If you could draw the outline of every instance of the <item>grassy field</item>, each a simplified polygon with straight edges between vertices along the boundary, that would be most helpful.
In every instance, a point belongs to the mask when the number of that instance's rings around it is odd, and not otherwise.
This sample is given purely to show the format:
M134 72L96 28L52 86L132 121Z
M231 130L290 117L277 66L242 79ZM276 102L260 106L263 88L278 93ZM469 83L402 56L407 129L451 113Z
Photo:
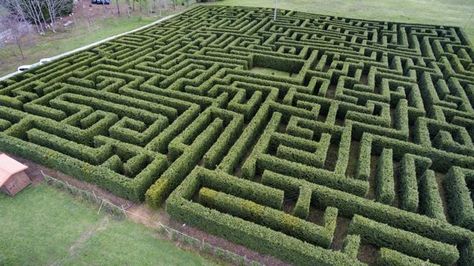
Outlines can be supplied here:
M349 17L376 20L417 23L450 25L463 27L474 44L474 0L333 0L329 1L325 0L279 0L278 6L283 9L295 10L314 13ZM217 4L228 5L274 7L275 0L225 0Z
M143 226L126 220L118 221L107 215L97 214L97 210L86 203L80 202L67 194L45 185L40 185L35 187L31 187L12 198L0 194L0 265L208 265L213 264L196 254L179 249L169 242L156 238L151 230Z

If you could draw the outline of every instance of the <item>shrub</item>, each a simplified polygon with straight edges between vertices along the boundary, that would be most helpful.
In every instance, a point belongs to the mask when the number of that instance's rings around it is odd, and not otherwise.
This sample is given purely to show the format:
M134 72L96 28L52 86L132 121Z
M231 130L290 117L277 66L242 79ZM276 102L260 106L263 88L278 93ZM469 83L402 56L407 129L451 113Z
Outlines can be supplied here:
M299 196L292 214L302 219L306 219L308 217L309 213L310 206L311 200L311 189L310 189L306 187L300 187L299 191Z
M402 253L386 248L381 248L380 250L380 254L377 261L377 265L386 266L402 266L406 265L427 266L433 266L438 265L440 264L435 264L428 261L408 256Z
M376 222L358 215L355 215L352 220L349 229L349 234L359 234L364 242L370 243L382 247L386 247L427 260L444 265L450 265L456 262L459 258L459 253L455 246L450 245L428 239L413 233L394 228L381 223Z

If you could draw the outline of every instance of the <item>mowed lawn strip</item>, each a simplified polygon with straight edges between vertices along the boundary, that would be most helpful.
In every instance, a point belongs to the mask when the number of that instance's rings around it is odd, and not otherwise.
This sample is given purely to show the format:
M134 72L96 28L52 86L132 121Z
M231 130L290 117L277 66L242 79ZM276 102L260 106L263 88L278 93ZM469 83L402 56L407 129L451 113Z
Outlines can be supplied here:
M173 243L156 238L152 230L127 220L116 220L107 215L97 214L97 209L93 208L88 204L78 201L69 195L42 184L35 187L30 187L13 198L0 194L0 265L156 265L214 265L197 254L179 249Z

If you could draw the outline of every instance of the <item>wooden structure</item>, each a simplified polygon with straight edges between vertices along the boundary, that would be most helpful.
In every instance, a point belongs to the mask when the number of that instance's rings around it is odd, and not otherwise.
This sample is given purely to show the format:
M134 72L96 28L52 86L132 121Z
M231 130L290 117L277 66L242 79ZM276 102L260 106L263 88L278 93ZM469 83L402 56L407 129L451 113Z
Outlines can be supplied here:
M25 171L28 167L24 165L13 159L5 154L0 154L0 190L8 195L13 196L29 185L31 182L30 178L26 175Z

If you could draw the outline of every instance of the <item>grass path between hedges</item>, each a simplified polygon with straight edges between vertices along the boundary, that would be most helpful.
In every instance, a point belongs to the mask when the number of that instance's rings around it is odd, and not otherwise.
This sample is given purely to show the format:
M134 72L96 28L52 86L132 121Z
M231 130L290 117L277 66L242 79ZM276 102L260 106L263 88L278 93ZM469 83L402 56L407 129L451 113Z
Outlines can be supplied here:
M194 253L180 249L171 242L156 238L154 232L150 229L127 220L117 220L105 214L97 214L97 208L87 203L79 201L67 193L59 191L44 184L33 187L29 187L13 198L0 194L0 265L211 265L215 263L205 259Z
M457 26L463 27L474 46L474 0L329 0L278 0L278 4L279 8L320 14L331 15L354 18L413 23L435 24ZM216 3L224 5L254 6L267 7L274 7L275 0L224 0Z

